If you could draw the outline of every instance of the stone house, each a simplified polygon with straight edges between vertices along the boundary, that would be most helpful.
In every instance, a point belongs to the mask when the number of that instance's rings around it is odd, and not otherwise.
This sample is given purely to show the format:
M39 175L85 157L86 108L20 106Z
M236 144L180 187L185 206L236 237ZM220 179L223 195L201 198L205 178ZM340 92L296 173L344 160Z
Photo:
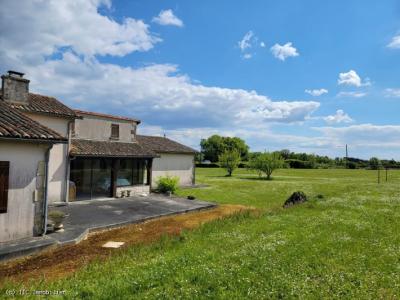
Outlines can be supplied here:
M2 77L2 89L0 93L0 229L0 243L43 233L47 214L47 204L52 203L149 194L155 186L158 177L168 175L179 176L181 185L194 185L194 156L196 151L179 143L163 137L142 136L137 134L140 121L136 119L71 109L53 97L29 93L29 82L22 73L10 71Z

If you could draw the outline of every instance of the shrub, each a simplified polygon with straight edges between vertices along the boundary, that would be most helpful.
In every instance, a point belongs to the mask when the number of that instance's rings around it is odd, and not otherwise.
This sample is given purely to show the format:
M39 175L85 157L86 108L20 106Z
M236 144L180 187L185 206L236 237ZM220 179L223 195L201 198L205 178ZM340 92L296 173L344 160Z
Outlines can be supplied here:
M196 167L205 168L219 168L220 166L216 163L211 163L207 164L203 163L196 163Z
M297 159L288 159L286 161L290 167L290 168L299 169L310 169L314 168L313 164L311 162L307 161L305 161Z
M176 177L166 176L164 177L159 177L156 183L157 183L158 190L163 193L165 193L169 192L173 193L177 190L179 182L179 177Z

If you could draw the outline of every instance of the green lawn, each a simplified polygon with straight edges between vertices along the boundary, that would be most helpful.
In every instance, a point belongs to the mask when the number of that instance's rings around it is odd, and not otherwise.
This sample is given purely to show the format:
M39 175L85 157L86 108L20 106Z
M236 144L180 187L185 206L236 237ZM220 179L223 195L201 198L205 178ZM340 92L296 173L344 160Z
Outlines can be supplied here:
M223 171L218 169L197 169L197 183L208 184L207 188L178 191L181 196L194 195L200 199L224 203L250 205L261 209L263 213L259 216L245 214L206 224L197 230L184 233L181 237L164 239L153 245L132 247L120 255L112 257L109 261L92 264L72 277L48 285L35 280L24 287L31 289L66 290L67 297L115 299L133 298L168 299L186 298L237 299L295 298L318 299L323 298L352 299L356 298L371 299L391 299L400 297L400 172L389 172L389 182L377 185L377 171L353 170L281 170L276 172L272 181L259 180L258 176L245 170L238 170L231 179L224 176ZM282 210L282 204L289 195L296 190L303 190L311 199L308 203ZM316 199L317 194L324 195L323 199Z

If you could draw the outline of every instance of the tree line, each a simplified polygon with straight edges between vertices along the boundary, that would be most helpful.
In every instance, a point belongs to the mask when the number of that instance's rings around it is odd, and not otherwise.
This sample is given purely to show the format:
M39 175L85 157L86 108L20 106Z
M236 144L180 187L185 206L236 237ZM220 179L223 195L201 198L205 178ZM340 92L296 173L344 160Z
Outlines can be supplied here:
M201 152L196 156L197 166L208 166L223 167L227 169L228 175L231 175L234 169L238 167L244 167L255 170L261 175L263 174L269 179L271 176L273 169L281 168L318 169L338 168L359 169L399 168L400 168L400 162L393 160L381 160L374 156L368 160L349 157L341 157L331 158L327 156L322 156L314 154L302 153L298 153L285 149L279 151L267 152L250 152L249 147L243 139L236 137L226 137L217 135L213 135L206 139L202 139L200 144L201 148Z

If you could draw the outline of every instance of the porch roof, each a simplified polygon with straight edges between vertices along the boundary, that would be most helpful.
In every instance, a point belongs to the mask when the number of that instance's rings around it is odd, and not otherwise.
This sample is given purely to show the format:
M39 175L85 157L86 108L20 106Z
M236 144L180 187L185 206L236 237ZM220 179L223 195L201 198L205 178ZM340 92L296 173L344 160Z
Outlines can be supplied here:
M98 141L78 139L71 139L71 146L70 155L73 156L103 157L129 157L146 158L150 158L159 157L156 153L147 147L136 142L128 143L113 141Z

